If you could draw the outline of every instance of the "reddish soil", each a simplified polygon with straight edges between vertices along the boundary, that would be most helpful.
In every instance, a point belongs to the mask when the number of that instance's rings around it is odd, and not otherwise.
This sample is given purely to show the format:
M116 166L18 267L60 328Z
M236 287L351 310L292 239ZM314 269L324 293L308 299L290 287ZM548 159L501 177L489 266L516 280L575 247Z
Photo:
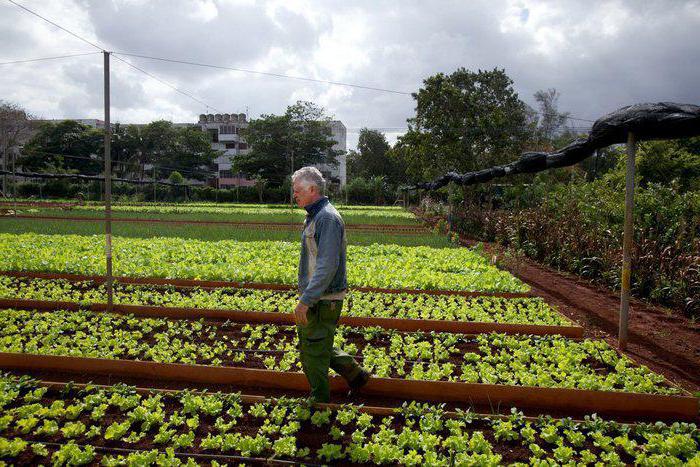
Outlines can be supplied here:
M700 391L700 323L693 322L676 311L631 298L629 316L629 336L627 348L624 353L637 362L647 366L681 387L693 393ZM493 244L484 243L486 251L495 256L499 264L523 281L531 285L533 293L544 298L548 303L558 306L560 312L584 326L585 336L605 339L612 346L617 347L617 343L620 297L618 292L593 284L577 276L552 269L521 256L514 256L511 250L506 256L504 247ZM477 242L471 240L462 240L463 245L472 245Z

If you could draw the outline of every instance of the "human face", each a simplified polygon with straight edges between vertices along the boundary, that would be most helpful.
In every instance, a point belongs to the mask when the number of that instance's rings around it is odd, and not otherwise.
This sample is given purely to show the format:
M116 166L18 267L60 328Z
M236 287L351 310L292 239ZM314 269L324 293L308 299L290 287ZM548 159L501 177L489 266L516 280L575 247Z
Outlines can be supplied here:
M313 185L302 184L297 182L293 184L293 195L299 207L303 208L308 205L313 203L320 197L317 188Z

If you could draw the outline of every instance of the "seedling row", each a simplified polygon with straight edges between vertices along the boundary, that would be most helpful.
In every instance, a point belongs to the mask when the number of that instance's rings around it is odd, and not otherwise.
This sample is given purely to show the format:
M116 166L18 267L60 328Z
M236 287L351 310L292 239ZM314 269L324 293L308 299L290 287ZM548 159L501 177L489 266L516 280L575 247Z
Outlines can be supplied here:
M356 317L454 321L465 322L485 322L558 326L571 326L571 322L540 298L467 297L455 295L401 294L351 291L346 298L343 315ZM114 285L113 299L115 304L126 304L204 309L216 309L282 313L292 313L298 301L298 293L292 291L228 288L207 289L195 288L177 288L172 286L135 285L118 283ZM34 279L5 276L0 276L0 298L53 301L65 301L86 304L106 303L107 299L105 286L91 281L74 282L65 280Z
M0 377L0 459L10 462L63 465L81 465L98 462L104 465L198 465L188 454L227 455L315 463L434 465L537 465L567 464L584 465L681 465L700 461L698 450L700 433L695 425L686 423L621 425L592 415L580 423L570 419L556 420L544 416L530 421L514 408L508 417L483 417L468 411L446 412L442 407L411 402L388 415L349 405L334 408L314 407L299 399L282 399L251 402L238 394L142 391L123 385L108 387L84 386L46 387L29 378L7 375ZM130 449L138 451L130 454L109 454L110 449Z
M508 336L500 334L469 336L446 333L399 332L377 328L353 328L340 326L335 337L335 344L361 361L375 376L427 381L446 381L560 388L569 388L656 394L680 394L680 390L668 384L663 377L617 353L603 341L566 339L558 336ZM105 313L59 311L43 312L20 310L1 310L0 315L0 352L87 357L254 368L280 371L300 371L295 326L255 325L226 322L141 318Z

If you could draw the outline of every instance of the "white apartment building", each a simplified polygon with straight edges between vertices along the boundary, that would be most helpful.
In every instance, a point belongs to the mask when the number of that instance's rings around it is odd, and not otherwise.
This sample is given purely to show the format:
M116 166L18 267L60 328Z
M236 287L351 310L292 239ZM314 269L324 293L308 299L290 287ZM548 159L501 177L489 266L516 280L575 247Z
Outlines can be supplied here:
M342 187L345 185L347 181L346 148L347 150L347 130L344 124L341 121L335 120L331 122L332 139L336 141L332 148L334 150L341 151L341 155L337 157L338 166L331 166L324 164L317 165L317 168L324 174L324 178L329 179L337 179Z
M249 153L250 148L241 134L241 130L248 127L247 115L242 114L200 114L198 124L202 130L208 132L211 136L212 149L222 151L222 155L214 160L217 165L218 175L217 183L219 188L226 188L238 186L252 186L254 182L232 171L232 161L236 155ZM342 155L337 158L339 164L335 167L322 164L316 165L328 180L336 179L343 187L347 181L346 172L346 158L345 153L347 145L347 129L341 121L331 121L332 138L337 142L332 149L342 151Z
M215 159L218 172L217 184L219 188L228 188L234 186L246 186L253 185L253 182L232 172L232 159L239 154L246 154L250 149L241 135L241 130L247 127L248 123L246 115L242 113L238 114L233 114L200 114L198 124L202 130L211 135L211 146L213 150L223 151L222 155Z

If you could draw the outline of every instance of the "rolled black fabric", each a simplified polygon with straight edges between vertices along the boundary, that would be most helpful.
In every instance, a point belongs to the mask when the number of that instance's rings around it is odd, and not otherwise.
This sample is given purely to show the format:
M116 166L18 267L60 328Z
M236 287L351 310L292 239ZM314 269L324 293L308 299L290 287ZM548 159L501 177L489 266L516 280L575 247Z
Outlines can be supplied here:
M638 104L624 107L602 117L595 122L588 137L579 139L553 153L535 152L524 152L518 160L506 165L494 167L464 174L450 172L431 182L417 184L414 188L433 190L443 187L451 181L459 185L471 185L488 181L500 177L522 173L535 173L549 169L573 165L591 156L595 150L615 144L625 143L629 132L633 132L637 141L691 137L700 135L700 106L688 104L680 104L663 102Z

